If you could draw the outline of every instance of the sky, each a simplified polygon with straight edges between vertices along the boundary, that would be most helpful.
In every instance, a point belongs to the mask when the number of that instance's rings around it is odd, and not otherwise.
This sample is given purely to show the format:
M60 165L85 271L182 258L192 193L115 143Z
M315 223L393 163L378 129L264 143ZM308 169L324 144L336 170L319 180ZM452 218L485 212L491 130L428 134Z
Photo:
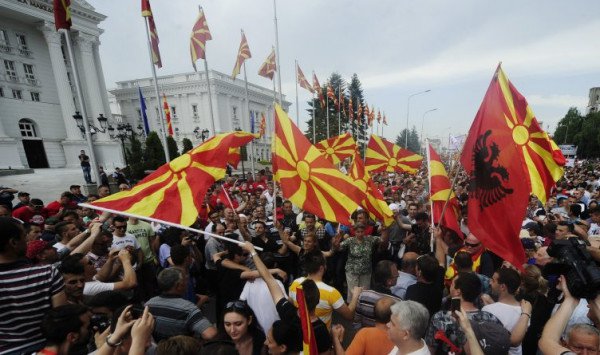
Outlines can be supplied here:
M447 143L449 134L457 135L467 133L499 61L512 83L527 99L538 120L551 134L570 106L586 112L589 89L600 85L600 1L562 1L554 0L538 1L424 0L420 1L390 0L357 1L353 0L276 0L283 95L293 103L289 111L291 119L296 117L294 60L298 61L307 78L314 69L322 85L334 71L348 81L355 72L361 81L366 101L385 113L389 123L382 132L385 137L393 140L408 122L427 138L438 138ZM229 74L233 69L240 41L240 29L244 29L252 56L246 63L249 82L271 88L271 81L257 75L258 69L270 52L275 41L273 0L205 0L200 3L188 0L151 0L152 8L159 36L163 67L156 72L159 76L192 71L189 49L189 37L198 13L197 6L203 6L213 40L207 43L208 68ZM105 31L101 37L100 54L108 89L116 87L115 82L151 76L144 26L139 0L87 0L97 11L108 17L99 25ZM310 93L298 88L301 128L305 131ZM427 90L431 92L413 96L408 107L408 96Z

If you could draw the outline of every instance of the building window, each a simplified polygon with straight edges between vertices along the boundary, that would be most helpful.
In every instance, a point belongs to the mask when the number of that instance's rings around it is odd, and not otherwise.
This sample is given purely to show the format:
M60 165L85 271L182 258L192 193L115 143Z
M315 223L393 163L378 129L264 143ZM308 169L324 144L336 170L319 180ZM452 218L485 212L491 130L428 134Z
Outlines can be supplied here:
M18 48L19 54L24 56L29 57L31 56L31 52L28 47L26 38L24 34L16 34Z
M22 137L37 137L36 131L33 122L27 119L23 119L19 121L19 129Z
M175 106L171 106L170 109L172 118L175 119L177 119L177 115L176 108Z
M25 73L25 77L27 81L28 84L33 85L37 85L37 81L35 78L35 77L33 69L33 65L27 64L23 64L23 68Z
M194 104L190 107L192 107L192 115L194 120L197 120L199 116L198 115L198 106L195 104Z
M0 89L0 97L4 97L5 95L4 94L4 90L1 86Z
M30 92L31 98L32 101L39 102L40 100L40 94L37 92Z
M6 60L4 60L4 64L6 76L7 80L15 82L18 82L17 72L16 71L14 61Z
M11 49L8 34L6 30L2 29L0 29L0 51L8 53L12 52L11 51Z
M21 90L13 89L12 92L13 98L16 99L22 99L22 92Z

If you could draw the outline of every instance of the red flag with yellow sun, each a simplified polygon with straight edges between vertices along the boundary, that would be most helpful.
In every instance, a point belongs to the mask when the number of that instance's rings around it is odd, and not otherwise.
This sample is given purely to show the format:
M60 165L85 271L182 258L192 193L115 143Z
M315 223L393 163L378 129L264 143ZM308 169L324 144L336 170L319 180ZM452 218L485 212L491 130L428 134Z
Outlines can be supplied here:
M357 208L364 195L354 184L352 180L337 169L320 152L317 148L313 146L293 123L279 105L275 106L275 134L273 144L273 167L275 180L280 183L284 197L289 199L292 203L308 212L330 221L345 224L350 224L349 217Z
M334 164L338 164L345 159L352 156L357 147L355 141L350 133L347 133L337 136L318 142L315 146L326 158Z
M375 135L371 135L370 140L367 147L365 165L367 170L371 172L380 172L384 171L389 172L401 172L416 173L421 166L423 157L408 150L403 149L381 137ZM373 108L370 113L374 114Z
M358 188L365 193L365 198L361 202L361 206L368 212L370 217L375 220L382 221L385 227L390 225L394 222L393 213L384 199L383 196L372 180L370 175L365 168L364 164L358 152L355 149L352 165L349 172L350 177Z
M521 268L525 255L519 236L521 226L530 194L534 192L541 201L546 201L549 190L562 175L565 159L547 134L542 130L526 100L511 83L499 65L472 125L464 145L461 162L469 177L468 189L469 193L468 207L469 230L480 239L483 245L502 258Z
M458 200L454 192L451 188L451 184L448 175L439 155L429 143L427 148L429 179L431 207L433 219L433 223L441 225L456 232L458 236L462 237L463 235L459 226L458 221L460 208ZM444 205L447 208L444 210Z
M226 173L226 160L221 158L228 155L229 148L245 145L253 139L256 135L246 132L223 133L213 137L202 144L160 167L154 172L141 181L130 190L120 192L95 201L91 204L99 207L162 220L188 226L196 221L207 190L214 182L223 178Z

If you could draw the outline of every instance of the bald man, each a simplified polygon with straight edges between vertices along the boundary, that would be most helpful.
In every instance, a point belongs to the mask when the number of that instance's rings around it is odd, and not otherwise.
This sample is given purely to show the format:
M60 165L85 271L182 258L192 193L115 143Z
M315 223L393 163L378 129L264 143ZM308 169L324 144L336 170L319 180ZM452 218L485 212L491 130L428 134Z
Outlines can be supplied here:
M416 271L416 266L417 262L418 254L414 252L408 252L403 255L402 261L402 265L401 270L395 286L392 286L391 291L395 296L401 299L405 299L406 292L407 288L417 282Z

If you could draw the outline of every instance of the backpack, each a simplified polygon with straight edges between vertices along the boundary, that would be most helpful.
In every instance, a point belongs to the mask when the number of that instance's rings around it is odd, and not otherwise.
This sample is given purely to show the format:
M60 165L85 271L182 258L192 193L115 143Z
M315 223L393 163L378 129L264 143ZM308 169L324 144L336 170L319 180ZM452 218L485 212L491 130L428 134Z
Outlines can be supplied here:
M484 321L479 321L471 320L471 325L481 347L484 353L487 354L499 355L508 353L510 346L510 335L509 331L505 329L503 325L498 323L482 320Z

